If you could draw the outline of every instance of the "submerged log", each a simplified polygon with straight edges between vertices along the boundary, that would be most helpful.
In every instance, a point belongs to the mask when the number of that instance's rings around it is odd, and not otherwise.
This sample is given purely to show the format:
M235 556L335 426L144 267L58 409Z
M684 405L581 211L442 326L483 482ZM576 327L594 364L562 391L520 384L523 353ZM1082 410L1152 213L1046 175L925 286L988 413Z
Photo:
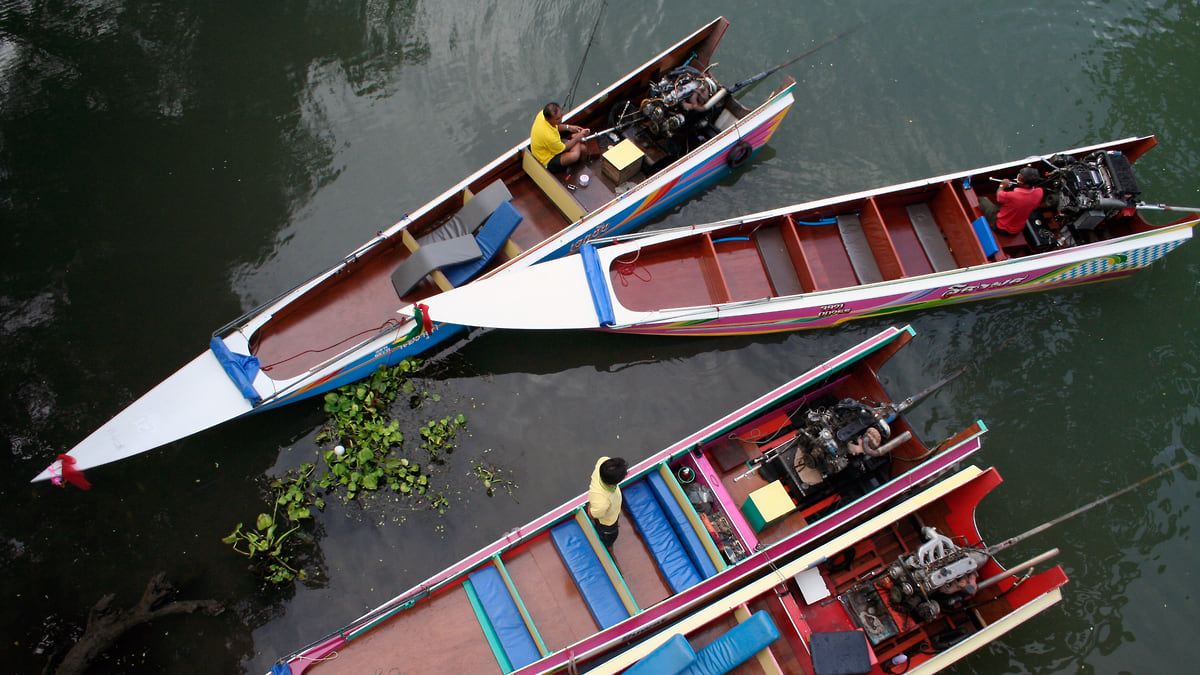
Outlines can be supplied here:
M217 615L225 609L219 602L211 600L195 601L173 601L166 604L160 604L174 589L165 579L165 573L159 572L151 579L138 603L128 610L115 609L111 607L115 594L106 594L90 610L84 634L68 652L55 671L55 675L79 675L84 673L93 660L106 650L123 634L136 626L166 616L201 611L209 615Z

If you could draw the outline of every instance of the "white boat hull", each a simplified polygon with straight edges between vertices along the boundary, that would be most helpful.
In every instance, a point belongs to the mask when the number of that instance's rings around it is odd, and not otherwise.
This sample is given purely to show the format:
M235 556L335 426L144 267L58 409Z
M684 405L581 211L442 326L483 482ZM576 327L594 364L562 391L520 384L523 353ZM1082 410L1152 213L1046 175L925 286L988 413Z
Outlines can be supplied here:
M250 412L253 406L233 383L211 351L206 351L141 397L73 448L70 454L75 460L75 469L84 470L137 454L203 430ZM33 480L49 480L62 473L61 461L55 461Z

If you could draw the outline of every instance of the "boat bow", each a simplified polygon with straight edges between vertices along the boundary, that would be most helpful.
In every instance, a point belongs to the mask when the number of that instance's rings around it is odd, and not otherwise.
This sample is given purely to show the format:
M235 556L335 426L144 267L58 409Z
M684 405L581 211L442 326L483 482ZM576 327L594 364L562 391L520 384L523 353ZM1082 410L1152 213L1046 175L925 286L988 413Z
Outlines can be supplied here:
M74 447L69 454L75 459L74 469L84 470L135 455L190 435L250 412L254 407L243 391L235 384L212 349L206 351L134 402ZM62 463L57 459L31 481L49 480L62 475Z

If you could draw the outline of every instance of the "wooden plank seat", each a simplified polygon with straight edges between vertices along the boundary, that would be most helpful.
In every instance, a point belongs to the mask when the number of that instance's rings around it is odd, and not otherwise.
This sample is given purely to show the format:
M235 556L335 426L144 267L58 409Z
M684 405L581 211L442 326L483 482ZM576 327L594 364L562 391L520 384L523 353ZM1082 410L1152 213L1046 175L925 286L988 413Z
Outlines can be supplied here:
M777 297L801 294L804 290L793 262L787 248L782 227L774 226L756 229L752 236L767 273L771 285Z
M661 573L674 592L678 593L699 583L703 578L655 495L648 481L642 480L622 488L624 504L642 539L649 549Z
M858 215L838 215L837 220L838 229L855 272L860 284L869 284L883 281L883 276L875 260Z
M577 521L571 520L551 529L551 537L562 559L598 626L608 628L628 618L630 614L613 582L605 570L597 552Z
M523 150L522 155L522 167L526 173L569 221L574 222L582 218L587 212L584 208L558 179L536 160L528 150Z
M501 573L497 567L489 565L470 575L468 594L473 592L472 603L478 602L480 622L490 641L494 640L499 648L495 653L504 672L511 672L539 660L543 655L519 607Z
M933 269L938 272L957 269L958 266L937 224L928 204L923 202L909 205L906 210L921 245Z

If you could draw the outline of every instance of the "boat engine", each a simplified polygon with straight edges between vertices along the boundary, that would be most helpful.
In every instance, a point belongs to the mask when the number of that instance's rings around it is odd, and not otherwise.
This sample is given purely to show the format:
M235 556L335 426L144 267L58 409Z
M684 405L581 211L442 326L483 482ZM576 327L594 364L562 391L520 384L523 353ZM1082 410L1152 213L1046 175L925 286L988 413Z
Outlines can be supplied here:
M945 606L953 607L972 595L979 572L989 559L989 555L983 550L958 546L931 527L926 527L921 531L927 540L916 552L901 558L891 565L876 587L886 589L890 605L902 608L918 620L926 621L937 617Z
M639 107L645 128L653 135L663 139L672 136L681 130L688 121L688 111L706 113L714 107L720 87L716 81L709 75L689 66L682 66L671 71L659 81L650 83L650 96L643 100Z
M1057 211L1062 222L1078 232L1093 231L1109 219L1118 215L1126 209L1135 208L1140 190L1129 160L1122 152L1100 151L1079 159L1067 156L1055 155L1048 162L1056 168L1046 177L1043 187L1057 195Z
M831 406L810 408L803 413L802 424L798 424L797 448L793 461L794 470L801 480L801 488L821 482L826 478L868 458L884 456L888 451L882 447L891 435L891 430L881 413L857 400L844 399Z

